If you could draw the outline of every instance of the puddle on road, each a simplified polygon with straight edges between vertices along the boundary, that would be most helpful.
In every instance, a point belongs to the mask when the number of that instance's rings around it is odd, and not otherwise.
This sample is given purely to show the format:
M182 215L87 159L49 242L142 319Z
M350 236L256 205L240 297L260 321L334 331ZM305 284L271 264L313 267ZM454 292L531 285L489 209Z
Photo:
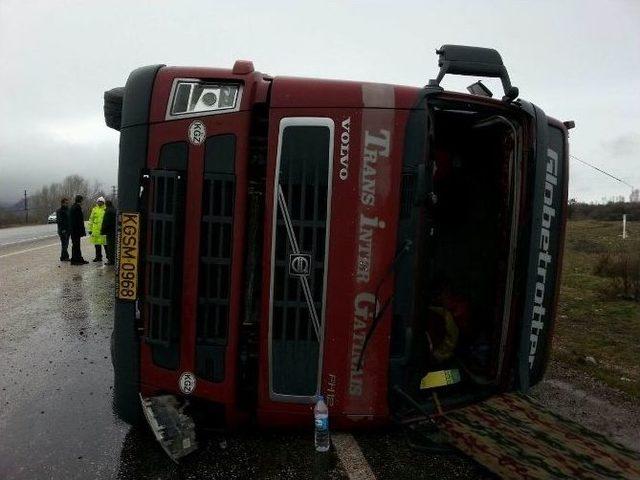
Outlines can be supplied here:
M120 447L129 427L114 418L111 412L112 371L109 354L109 339L112 326L113 294L113 270L97 266L79 271L66 264L63 268L52 268L49 276L32 279L34 294L30 300L2 311L5 334L0 342L1 383L3 388L1 397L0 428L5 439L10 431L10 442L0 442L0 471L3 478L111 478L116 470ZM24 284L25 278L17 278L17 284ZM28 275L26 271L15 275Z
M111 408L113 376L109 351L113 317L113 269L92 264L80 267L53 266L44 274L33 277L33 270L16 272L15 284L36 294L17 293L18 304L0 303L0 314L3 321L0 339L0 431L3 439L0 443L0 477L4 480L42 478L188 479L193 478L229 479L238 478L346 478L334 454L315 454L311 429L304 432L240 432L226 437L227 449L220 448L220 438L213 434L199 435L200 449L188 457L178 466L169 460L146 427L132 428L113 417ZM376 472L398 472L403 461L424 466L424 460L416 460L418 452L405 452L403 438L387 442L384 435L374 434L362 446L366 456L373 452L370 461ZM452 470L457 473L475 471L463 465ZM431 463L439 473L441 463L432 459ZM383 464L387 461L397 468L385 469ZM378 456L385 459L381 466L374 462Z
M201 448L177 466L166 456L146 427L132 429L114 417L111 409L113 376L109 350L113 318L113 269L90 264L82 267L51 268L50 277L33 279L33 290L39 292L29 302L0 312L5 318L2 326L6 332L0 340L0 362L3 366L0 376L0 430L9 441L0 441L0 477L4 479L60 478L68 479L103 478L135 479L140 478L263 478L344 478L334 455L315 455L311 432L299 433L248 432L228 436L226 450L219 447L220 437L208 435L199 437Z

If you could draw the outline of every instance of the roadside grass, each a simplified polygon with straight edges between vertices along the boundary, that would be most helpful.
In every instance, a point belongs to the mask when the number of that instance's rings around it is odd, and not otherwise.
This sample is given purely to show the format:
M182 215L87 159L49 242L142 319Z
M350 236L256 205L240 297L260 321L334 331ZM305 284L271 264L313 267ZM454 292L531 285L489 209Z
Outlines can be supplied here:
M628 252L633 255L640 255L640 222L627 222L628 239L621 239L622 222L582 220L568 222L564 256L562 281L552 356L556 359L636 398L640 398L640 302L622 298L613 292L612 279L598 276L594 272L598 260L604 255ZM587 361L586 357L594 357L595 363Z

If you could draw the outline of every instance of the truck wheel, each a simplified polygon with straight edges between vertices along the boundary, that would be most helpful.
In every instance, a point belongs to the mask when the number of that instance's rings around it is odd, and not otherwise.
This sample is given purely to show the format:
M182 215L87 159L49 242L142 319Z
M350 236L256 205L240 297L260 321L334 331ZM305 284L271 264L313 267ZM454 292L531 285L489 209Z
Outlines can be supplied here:
M123 101L124 89L123 87L118 87L104 92L104 110L105 124L109 127L119 131L121 127L122 105Z
M139 397L139 387L136 382L130 380L134 374L135 366L125 361L127 357L119 357L115 347L119 344L116 338L116 330L114 329L111 336L111 356L114 373L114 382L113 389L112 410L116 417L128 424L132 425L138 425L142 423L143 417Z

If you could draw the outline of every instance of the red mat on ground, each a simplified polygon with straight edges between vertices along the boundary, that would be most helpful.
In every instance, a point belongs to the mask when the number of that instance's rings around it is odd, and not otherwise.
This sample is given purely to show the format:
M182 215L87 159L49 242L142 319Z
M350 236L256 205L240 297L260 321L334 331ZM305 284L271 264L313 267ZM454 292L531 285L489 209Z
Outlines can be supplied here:
M483 402L446 413L436 419L443 432L454 446L503 478L537 479L640 479L640 454L614 442L578 424L551 412L529 397L515 393L496 396Z

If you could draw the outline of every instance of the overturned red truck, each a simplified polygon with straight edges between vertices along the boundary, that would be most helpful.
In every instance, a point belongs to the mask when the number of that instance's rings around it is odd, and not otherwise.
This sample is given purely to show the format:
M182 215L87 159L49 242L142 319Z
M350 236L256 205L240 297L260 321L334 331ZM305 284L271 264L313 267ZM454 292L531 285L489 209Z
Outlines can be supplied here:
M539 107L520 99L496 50L446 44L438 50L440 75L423 88L371 83L269 76L255 71L251 62L238 60L232 69L150 66L132 71L125 87L104 93L106 124L120 131L118 197L120 215L116 302L112 349L115 378L114 412L130 423L146 414L151 424L171 438L163 424L191 425L186 413L233 428L251 421L263 426L311 426L311 404L322 393L329 406L332 426L344 429L386 424L402 409L407 397L427 412L458 407L504 391L526 390L541 379L547 364L556 308L566 213L568 170L567 128L573 126L548 117ZM446 73L501 78L505 96L497 100L480 81L470 87L471 94L444 91L439 84ZM442 380L425 381L431 372Z

